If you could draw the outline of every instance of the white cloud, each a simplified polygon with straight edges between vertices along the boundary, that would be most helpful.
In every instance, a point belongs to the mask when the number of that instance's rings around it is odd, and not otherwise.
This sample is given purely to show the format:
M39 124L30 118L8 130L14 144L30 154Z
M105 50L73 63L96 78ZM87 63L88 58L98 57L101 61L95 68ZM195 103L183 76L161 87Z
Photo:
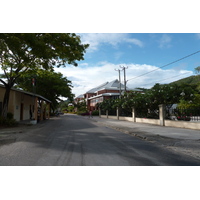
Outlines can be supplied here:
M128 64L122 63L118 65L106 62L102 62L94 66L74 67L70 66L65 68L56 68L55 71L60 72L70 80L72 81L73 88L72 92L77 96L84 93L93 88L107 81L112 81L119 78L119 73L114 69L119 69L119 66L128 66L128 69L126 71L126 77L128 81L127 84L128 88L144 87L148 88L153 86L156 83L169 83L182 78L187 77L193 74L193 71L169 69L166 70L158 68L155 66L143 64L144 65L134 64ZM153 72L137 78L136 77L149 72L153 70L156 70ZM123 73L121 73L121 80L123 83Z
M170 36L166 34L163 34L160 40L159 41L159 47L162 48L167 48L171 47L171 40L172 40Z
M127 43L136 45L140 47L143 47L143 42L135 38L131 38L129 34L125 33L86 33L84 34L79 34L81 37L82 43L86 43L90 44L89 50L92 51L96 51L101 44L109 44L115 47L119 44L122 43Z
M199 40L200 38L200 33L197 33L196 35Z
M137 39L133 38L124 38L123 41L125 41L125 42L134 44L140 47L143 47L143 42Z

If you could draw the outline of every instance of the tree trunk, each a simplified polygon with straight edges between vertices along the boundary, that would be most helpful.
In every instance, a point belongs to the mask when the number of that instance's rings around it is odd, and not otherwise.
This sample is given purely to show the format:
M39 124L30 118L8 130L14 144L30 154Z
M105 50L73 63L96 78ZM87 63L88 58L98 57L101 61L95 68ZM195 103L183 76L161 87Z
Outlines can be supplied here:
M7 117L8 108L8 104L9 100L11 87L7 85L6 84L5 89L7 91L5 91L3 103L2 113L2 117L5 118Z

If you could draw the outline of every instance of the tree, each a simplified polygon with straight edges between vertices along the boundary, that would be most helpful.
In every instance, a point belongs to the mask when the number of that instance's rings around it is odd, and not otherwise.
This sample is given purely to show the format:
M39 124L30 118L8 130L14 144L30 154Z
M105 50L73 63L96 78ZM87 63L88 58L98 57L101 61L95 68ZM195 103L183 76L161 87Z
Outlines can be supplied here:
M53 72L53 71L39 69L36 71L30 71L24 75L18 78L16 82L18 88L22 88L23 90L31 92L35 92L40 95L43 96L51 101L51 107L54 111L61 100L62 101L60 98L62 95L62 97L66 97L70 100L74 99L73 98L73 95L71 91L72 86L70 81L60 73ZM33 76L35 80L35 86L32 85L32 80Z
M195 68L195 73L198 74L200 73L200 66L199 66Z
M116 100L111 99L105 100L101 103L99 105L102 110L108 109L113 107L114 106L121 107L125 110L130 112L133 106L136 110L136 113L141 117L157 117L158 119L158 107L161 103L166 105L166 113L169 114L169 111L173 104L177 104L181 101L179 100L184 100L184 103L193 101L197 96L193 95L198 91L194 90L196 89L196 85L192 85L184 84L178 86L177 84L170 84L166 85L156 84L150 89L146 89L145 93L131 91L126 93L122 95L121 99L114 99Z
M69 34L61 33L25 33L27 34L19 33L6 34L0 33L0 66L4 73L4 74L0 76L0 82L4 84L6 90L5 93L3 103L2 116L6 117L7 113L9 97L11 88L13 87L19 77L24 73L30 70L42 68L48 70L46 69L51 69L54 67L66 66L66 64L78 65L76 61L83 60L85 51L89 45L87 44L81 44L81 40L80 37L73 33L67 33Z

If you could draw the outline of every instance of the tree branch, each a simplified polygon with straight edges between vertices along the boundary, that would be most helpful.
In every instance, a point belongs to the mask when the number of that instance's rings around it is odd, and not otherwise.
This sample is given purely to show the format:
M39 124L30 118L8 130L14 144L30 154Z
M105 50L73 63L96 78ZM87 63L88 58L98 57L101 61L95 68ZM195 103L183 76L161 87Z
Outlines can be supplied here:
M7 83L6 82L1 79L0 78L0 82L4 84L6 87Z

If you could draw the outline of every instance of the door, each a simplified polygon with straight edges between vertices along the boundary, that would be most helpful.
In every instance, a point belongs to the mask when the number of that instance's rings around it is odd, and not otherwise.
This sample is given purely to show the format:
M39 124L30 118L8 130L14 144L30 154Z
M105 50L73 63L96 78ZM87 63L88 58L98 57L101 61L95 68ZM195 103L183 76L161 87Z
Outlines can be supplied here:
M20 121L23 120L23 117L24 105L25 104L21 103L20 112Z

